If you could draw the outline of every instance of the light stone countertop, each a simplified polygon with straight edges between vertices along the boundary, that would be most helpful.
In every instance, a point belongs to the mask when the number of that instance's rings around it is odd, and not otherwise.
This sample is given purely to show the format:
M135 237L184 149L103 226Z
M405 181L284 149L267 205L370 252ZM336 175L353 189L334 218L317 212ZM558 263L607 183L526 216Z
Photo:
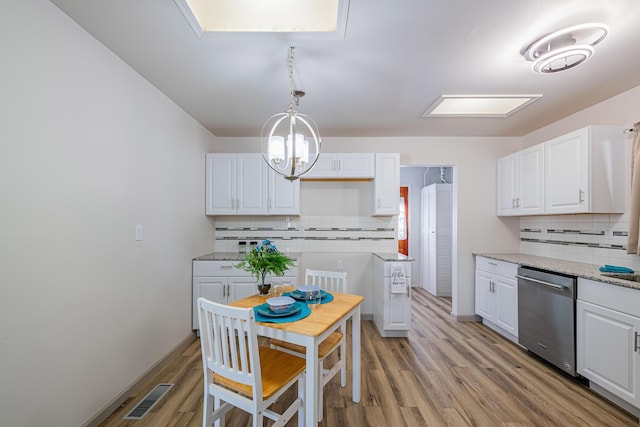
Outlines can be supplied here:
M527 267L533 267L593 280L606 283L640 290L640 283L635 281L620 279L604 275L598 270L600 266L592 264L569 261L526 254L518 253L474 253L474 255L512 263Z
M213 252L208 254L200 256L193 259L195 261L240 261L244 259L245 253L233 252ZM283 252L283 254L290 258L297 261L300 257L300 253L295 252L291 252L287 253Z
M416 260L414 259L402 254L396 253L376 253L372 253L376 256L384 261L395 262L401 261L399 262L411 262Z

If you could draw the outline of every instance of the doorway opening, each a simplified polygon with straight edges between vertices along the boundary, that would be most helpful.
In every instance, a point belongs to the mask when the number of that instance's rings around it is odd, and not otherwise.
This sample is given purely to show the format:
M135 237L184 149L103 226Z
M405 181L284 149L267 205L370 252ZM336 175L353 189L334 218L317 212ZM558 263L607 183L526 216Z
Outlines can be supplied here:
M405 205L402 201L403 193L400 194L401 202L398 229L398 252L402 254L403 247L406 243L406 255L415 260L412 264L412 286L423 288L436 296L449 297L455 298L455 291L457 287L455 283L457 260L457 199L456 167L452 165L414 166L402 165L400 173L400 182L401 188L406 188ZM423 189L431 186L436 187L440 190L447 187L450 192L450 202L443 205L431 205L432 223L430 228L429 222L429 212L422 211L428 209L423 201ZM444 217L449 224L449 244L442 245L440 240L429 240L429 229L435 233L433 214L435 210L440 214L444 208L446 212ZM402 213L403 205L405 210L406 233L402 236ZM402 239L406 234L406 242Z

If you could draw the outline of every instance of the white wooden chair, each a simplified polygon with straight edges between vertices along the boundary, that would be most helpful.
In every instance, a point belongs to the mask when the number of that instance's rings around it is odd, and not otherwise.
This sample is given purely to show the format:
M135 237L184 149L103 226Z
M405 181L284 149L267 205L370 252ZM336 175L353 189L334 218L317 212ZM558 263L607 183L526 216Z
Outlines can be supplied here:
M290 354L267 347L258 347L255 318L253 309L238 308L212 302L201 297L197 299L204 375L204 398L203 427L211 427L215 421L217 426L224 427L225 415L233 406L253 414L253 427L262 427L264 417L274 420L273 426L284 426L298 411L298 425L304 425L305 361ZM298 396L282 415L266 409L297 381L298 383Z
M323 388L340 370L341 374L341 387L345 387L346 383L346 321L340 324L339 331L334 332L327 337L319 346L318 350L319 360L319 365L320 389L317 393L318 395L319 421L323 420ZM313 284L330 293L347 293L347 273L306 269L305 276L305 284ZM284 351L302 358L306 358L306 352L304 347L279 340L272 339L270 342L271 347L280 350ZM336 348L339 348L339 360L330 368L325 370L324 361Z

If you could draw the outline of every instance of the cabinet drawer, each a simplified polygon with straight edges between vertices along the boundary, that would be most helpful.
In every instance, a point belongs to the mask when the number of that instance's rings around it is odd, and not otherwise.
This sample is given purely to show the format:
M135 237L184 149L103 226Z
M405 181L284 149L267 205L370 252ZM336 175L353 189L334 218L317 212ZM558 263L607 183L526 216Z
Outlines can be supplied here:
M582 278L578 278L578 290L577 299L634 316L640 317L640 290L610 284Z
M513 278L517 273L518 265L516 264L498 260L481 257L476 257L476 269L499 275L501 276Z
M245 276L249 276L250 273L234 267L234 265L239 261L193 261L193 277L214 277L219 276L224 277Z

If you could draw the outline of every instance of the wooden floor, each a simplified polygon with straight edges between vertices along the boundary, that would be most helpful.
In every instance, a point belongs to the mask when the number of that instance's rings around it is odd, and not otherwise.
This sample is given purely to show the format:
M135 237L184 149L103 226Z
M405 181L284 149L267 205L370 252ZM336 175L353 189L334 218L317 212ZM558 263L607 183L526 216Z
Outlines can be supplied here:
M351 382L344 389L339 386L339 375L325 387L325 417L320 426L484 426L638 426L638 420L599 397L577 382L539 361L481 324L450 321L451 300L433 297L419 288L412 295L413 326L408 338L381 338L371 321L362 321L362 400L360 404L351 402ZM166 365L137 395L132 397L102 425L106 427L119 426L202 426L202 370L199 343L195 338L193 343L179 356ZM129 421L121 419L154 385L161 382L175 383L175 387L142 420ZM251 426L251 417L235 408L227 417L227 426ZM283 405L293 398L292 394L275 405ZM292 419L287 426L297 426L297 419Z

